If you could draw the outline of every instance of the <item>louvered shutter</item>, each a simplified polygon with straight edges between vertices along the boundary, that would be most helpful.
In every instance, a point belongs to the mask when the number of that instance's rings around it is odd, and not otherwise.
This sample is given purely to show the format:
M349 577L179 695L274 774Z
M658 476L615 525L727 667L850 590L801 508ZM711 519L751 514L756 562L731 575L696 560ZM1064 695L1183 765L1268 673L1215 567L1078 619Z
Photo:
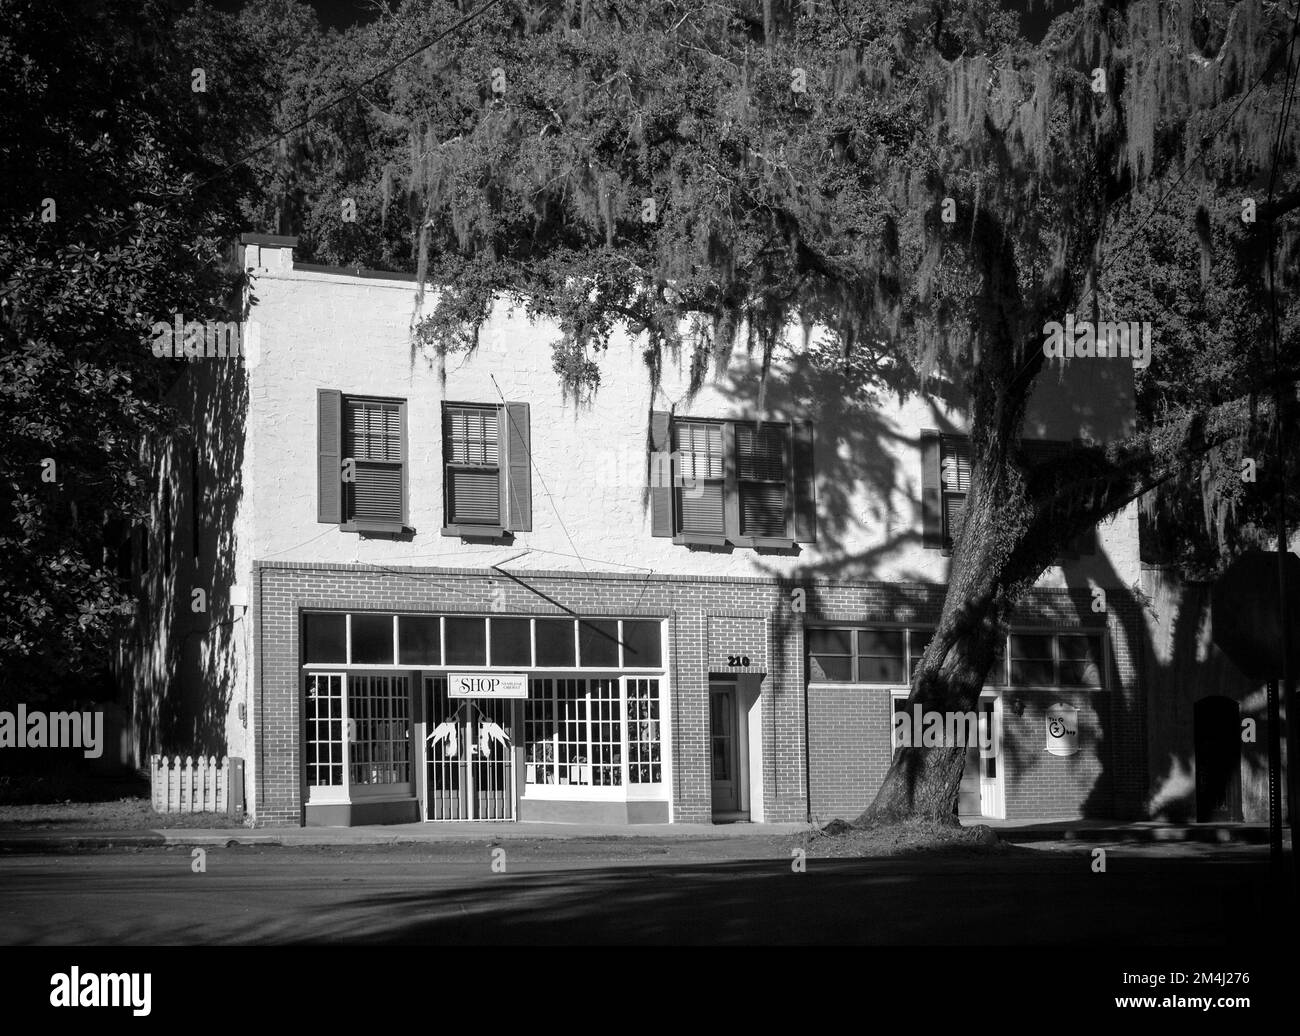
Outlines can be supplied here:
M648 460L649 476L649 497L651 517L651 535L657 537L670 537L674 535L673 522L673 474L671 458L671 416L668 412L652 411L650 415L649 454Z
M342 521L341 447L341 421L342 399L340 391L320 389L318 395L318 522L338 524Z
M921 504L923 531L923 545L928 548L941 548L944 544L943 530L944 524L941 478L941 459L940 436L937 431L923 430L921 434Z
M813 427L810 422L796 421L792 428L792 447L794 494L794 540L802 543L815 542L817 537L817 522L815 492L815 467L814 460Z
M531 482L531 452L529 418L529 405L525 403L506 403L504 411L506 417L507 469L507 511L509 522L507 527L514 532L532 531Z

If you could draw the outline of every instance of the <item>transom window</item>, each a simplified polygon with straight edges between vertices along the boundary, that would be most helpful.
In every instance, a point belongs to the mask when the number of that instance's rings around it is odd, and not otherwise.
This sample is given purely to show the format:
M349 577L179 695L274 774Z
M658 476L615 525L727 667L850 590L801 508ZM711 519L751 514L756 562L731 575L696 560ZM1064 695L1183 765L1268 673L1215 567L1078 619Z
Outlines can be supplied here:
M917 626L905 629L808 627L805 632L810 682L909 684L934 630ZM1050 632L1012 632L1000 646L987 682L993 686L1049 686L1101 688L1104 684L1103 634Z
M302 652L304 665L463 666L467 667L581 669L663 669L662 621L657 619L590 619L449 615L395 615L391 613L304 612L302 630Z

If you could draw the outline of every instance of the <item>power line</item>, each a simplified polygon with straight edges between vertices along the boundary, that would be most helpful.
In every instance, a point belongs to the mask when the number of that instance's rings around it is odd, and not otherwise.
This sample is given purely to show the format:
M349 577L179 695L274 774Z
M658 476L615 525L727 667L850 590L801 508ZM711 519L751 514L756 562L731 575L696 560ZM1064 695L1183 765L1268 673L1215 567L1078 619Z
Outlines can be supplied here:
M294 125L269 137L255 146L208 179L195 186L196 191L234 169L262 150L308 125L321 115L351 97L355 96L363 89L438 43L464 26L477 19L490 8L498 4L502 0L488 0L483 5L425 43L363 80L356 86L340 93L323 105L310 112Z
M587 572L586 565L576 546L550 491L540 471L535 464L531 451L531 437L529 437L526 449L531 469L537 472L538 479L547 495L553 510L574 552L573 556L579 560L584 572ZM506 411L508 419L517 432L520 430L509 410L506 400L494 375L489 375ZM523 440L522 431L519 438Z

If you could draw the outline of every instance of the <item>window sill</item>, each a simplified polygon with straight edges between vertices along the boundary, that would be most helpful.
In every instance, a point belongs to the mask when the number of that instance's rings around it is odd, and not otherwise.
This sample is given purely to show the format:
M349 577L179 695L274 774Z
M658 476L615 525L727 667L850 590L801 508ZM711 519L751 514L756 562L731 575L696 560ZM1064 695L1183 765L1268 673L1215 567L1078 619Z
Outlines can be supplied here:
M415 529L399 522L360 521L354 520L339 524L340 531L350 533L385 535L402 535L413 534Z
M510 534L508 530L502 526L482 525L463 525L444 525L441 534L446 537L457 537L469 539L499 539Z
M775 549L786 550L793 549L796 545L796 541L790 538L780 537L760 537L738 536L729 541L735 546L762 549Z
M679 533L673 537L673 544L680 545L726 546L731 544L726 536L695 533Z

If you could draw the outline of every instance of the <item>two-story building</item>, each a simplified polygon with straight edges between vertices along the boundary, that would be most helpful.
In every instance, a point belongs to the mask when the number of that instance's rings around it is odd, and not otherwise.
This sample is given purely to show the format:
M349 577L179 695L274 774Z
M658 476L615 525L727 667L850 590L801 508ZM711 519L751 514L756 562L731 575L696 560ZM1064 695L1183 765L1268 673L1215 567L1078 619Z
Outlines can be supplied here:
M639 339L620 332L600 358L601 384L589 399L575 399L551 369L556 330L502 304L490 314L474 352L430 359L410 344L417 289L413 277L318 267L294 261L294 239L247 235L241 248L252 285L242 355L182 360L173 401L186 428L150 448L160 477L155 513L135 552L142 607L121 661L135 697L137 751L228 753L245 759L245 799L259 826L499 819L610 822L798 821L855 815L871 801L893 754L893 716L943 602L951 524L959 517L968 470L960 409L940 399L873 392L805 360L797 343L776 356L759 414L759 363L738 344L727 368L692 393L689 371L666 357L656 385ZM981 705L979 722L992 747L971 749L960 810L991 817L1138 816L1146 793L1145 706L1137 672L1143 623L1129 590L1139 576L1136 514L1128 508L1043 575L1021 609ZM1126 434L1134 420L1131 366L1122 360L1082 361L1040 380L1026 434L1045 443ZM1062 718L1075 728L1052 740Z

